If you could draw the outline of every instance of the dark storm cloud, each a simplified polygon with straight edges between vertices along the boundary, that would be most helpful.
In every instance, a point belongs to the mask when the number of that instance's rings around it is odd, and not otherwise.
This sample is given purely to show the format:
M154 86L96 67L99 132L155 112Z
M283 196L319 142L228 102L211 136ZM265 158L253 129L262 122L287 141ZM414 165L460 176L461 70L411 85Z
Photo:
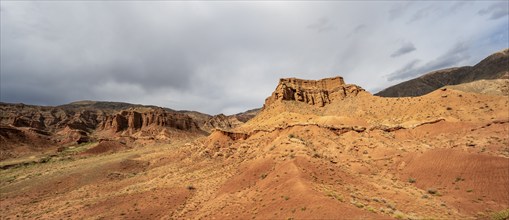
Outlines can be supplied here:
M57 105L81 99L119 101L163 106L175 109L188 109L211 113L234 113L262 106L265 99L275 88L280 77L294 77L317 79L341 74L348 81L368 89L384 87L391 82L384 78L384 73L393 73L391 80L417 75L419 71L451 64L471 62L468 57L469 52L447 53L446 49L461 39L476 45L476 56L483 56L506 44L502 40L482 42L505 26L504 19L488 20L492 15L491 3L473 2L465 5L455 6L458 2L349 2L345 1L301 2L272 2L138 1L0 1L0 65L0 101L44 105ZM453 16L434 18L438 15L431 9L461 7ZM408 45L401 45L402 39L419 46L419 51ZM410 25L406 22L417 16L419 21ZM436 54L445 54L442 60L435 60ZM386 55L393 52L398 60ZM470 16L479 12L484 16ZM418 12L431 7L428 12Z
M483 16L485 15L488 15L490 19L495 20L509 15L509 2L505 1L501 1L503 2L498 2L493 4L486 8L479 10L478 14Z
M391 54L391 57L397 57L411 52L416 50L415 46L410 42L406 42L408 43L403 44L400 48Z
M400 69L388 75L388 80L391 81L411 78L414 77L425 74L432 71L450 67L454 67L457 66L464 61L470 58L468 51L469 47L464 43L459 43L450 49L445 53L431 61L428 62L421 66L418 66L419 60L414 60L410 62Z
M55 89L54 83L58 89L62 83L70 88L63 87L55 94L64 96L74 89L85 87L84 95L93 93L94 87L108 82L114 82L118 84L128 84L137 86L143 90L151 90L170 87L180 89L185 89L189 86L190 68L190 62L184 50L173 43L167 42L172 38L164 38L169 34L162 31L153 30L149 25L137 25L133 17L140 16L129 10L120 9L113 14L94 5L89 8L82 9L68 3L69 8L63 8L59 5L47 5L42 3L31 6L30 11L34 16L18 23L8 23L2 26L2 72L4 76L14 76L8 81L23 84L31 84L31 79L37 79L38 84L47 89ZM15 16L5 12L5 19L10 19ZM16 95L6 97L16 99ZM24 96L21 90L17 95ZM78 16L71 16L74 12ZM18 77L19 75L31 77ZM64 101L72 101L65 98Z

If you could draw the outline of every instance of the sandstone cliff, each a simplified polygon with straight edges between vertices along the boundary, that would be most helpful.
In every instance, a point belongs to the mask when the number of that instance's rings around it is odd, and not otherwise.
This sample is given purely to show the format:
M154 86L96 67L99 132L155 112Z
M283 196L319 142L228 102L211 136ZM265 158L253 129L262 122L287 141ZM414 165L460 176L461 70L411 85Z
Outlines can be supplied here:
M280 79L279 83L275 90L270 97L266 99L264 107L278 101L294 101L303 102L312 105L322 107L330 103L335 100L339 100L349 96L354 96L365 90L355 85L345 84L343 78L338 76L338 77L327 78L319 80L307 80L292 78Z
M0 103L0 160L15 156L22 152L53 150L61 146L73 145L88 142L94 142L100 140L121 140L125 142L132 142L142 144L148 144L152 142L162 142L167 143L172 141L190 137L201 136L215 129L229 130L242 124L256 115L259 110L254 110L228 116L222 114L213 116L197 112L185 111L176 111L171 109L152 106L147 106L117 102L81 101L55 107L49 106L38 106L19 104Z
M155 109L144 112L140 112L133 110L125 110L113 115L108 115L98 126L98 130L113 130L114 132L118 132L127 130L134 131L140 130L152 126L165 127L188 131L198 131L199 129L197 123L192 120L192 118L184 114L164 111L163 109Z
M168 141L188 136L203 135L197 123L188 115L167 109L149 106L132 105L124 103L111 103L93 102L89 101L55 107L0 103L0 145L0 160L31 151L39 151L54 150L61 146L72 145L104 139L127 139L132 142L149 140L154 141Z

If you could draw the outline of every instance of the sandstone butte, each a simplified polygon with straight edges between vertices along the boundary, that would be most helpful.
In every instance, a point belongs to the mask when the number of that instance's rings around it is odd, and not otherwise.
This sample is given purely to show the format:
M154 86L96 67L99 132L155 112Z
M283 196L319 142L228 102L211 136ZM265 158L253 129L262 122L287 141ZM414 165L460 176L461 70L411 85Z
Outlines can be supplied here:
M348 95L355 93L355 94L362 90L361 88L355 85L346 85L342 77L327 78L318 80L304 80L295 78L281 79L276 89L270 97L266 101L266 105L270 105L276 101L281 100L292 100L322 107L330 103L334 100L344 98Z
M210 124L225 124L218 117L209 123L210 133L184 138L206 124L196 123L184 116L169 120L160 114L124 112L111 116L103 116L97 131L88 132L93 137L105 131L124 137L148 137L167 132L170 143L139 146L114 140L75 146L68 146L38 162L5 163L1 172L1 212L3 218L59 218L216 219L486 219L503 217L509 214L509 100L507 94L470 92L466 87L441 88L423 96L402 98L386 98L374 96L357 85L346 84L341 76L319 80L282 79L259 113L249 121L225 128L215 127ZM161 130L145 129L169 126L179 129Z

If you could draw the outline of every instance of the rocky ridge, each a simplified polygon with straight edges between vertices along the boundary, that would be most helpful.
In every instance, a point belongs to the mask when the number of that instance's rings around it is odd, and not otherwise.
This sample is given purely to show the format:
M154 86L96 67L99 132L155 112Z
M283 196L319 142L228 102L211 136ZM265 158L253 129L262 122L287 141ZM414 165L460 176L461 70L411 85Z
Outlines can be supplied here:
M275 90L270 97L266 99L264 106L268 106L277 101L294 101L303 102L315 106L322 107L338 99L342 99L348 96L356 96L360 91L364 91L363 89L355 85L346 85L343 78L338 76L338 77L327 78L319 80L306 80L294 78L288 78L280 79L279 83Z
M244 123L238 120L236 116L227 116L223 115L211 116L202 113L184 112L175 111L171 109L149 106L135 105L127 103L83 101L55 107L47 106L35 106L31 105L0 103L0 141L1 147L0 160L19 155L18 149L25 149L23 153L39 151L52 150L59 147L103 140L122 140L122 142L138 143L153 142L165 142L186 137L203 136L215 128L230 129Z
M485 80L502 79L509 79L509 49L505 49L489 56L473 66L457 67L433 71L417 78L406 81L385 89L375 94L375 95L385 97L409 97L420 96L431 92L444 86L451 85L456 85L475 81L485 79Z
M163 109L155 109L143 112L139 112L135 110L126 111L125 110L113 115L106 116L104 120L99 123L98 130L113 130L114 132L129 131L133 132L134 131L141 130L147 127L151 126L168 127L188 131L198 131L199 129L197 123L192 120L192 118L184 114L164 111Z

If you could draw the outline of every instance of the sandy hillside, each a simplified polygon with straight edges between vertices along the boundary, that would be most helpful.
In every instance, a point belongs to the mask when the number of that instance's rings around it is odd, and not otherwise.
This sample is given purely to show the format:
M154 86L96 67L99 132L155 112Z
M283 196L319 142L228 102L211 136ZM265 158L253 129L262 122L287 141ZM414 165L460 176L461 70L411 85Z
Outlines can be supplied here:
M168 144L138 147L112 142L79 145L70 147L53 154L2 162L0 172L1 212L3 219L28 218L105 218L136 219L145 218L178 219L388 219L395 218L428 219L454 219L495 218L509 214L509 101L508 96L467 92L451 88L440 89L424 96L408 98L385 98L373 96L356 85L346 84L340 76L321 80L282 79L257 116L246 123L230 130L215 129L208 137L182 139Z

